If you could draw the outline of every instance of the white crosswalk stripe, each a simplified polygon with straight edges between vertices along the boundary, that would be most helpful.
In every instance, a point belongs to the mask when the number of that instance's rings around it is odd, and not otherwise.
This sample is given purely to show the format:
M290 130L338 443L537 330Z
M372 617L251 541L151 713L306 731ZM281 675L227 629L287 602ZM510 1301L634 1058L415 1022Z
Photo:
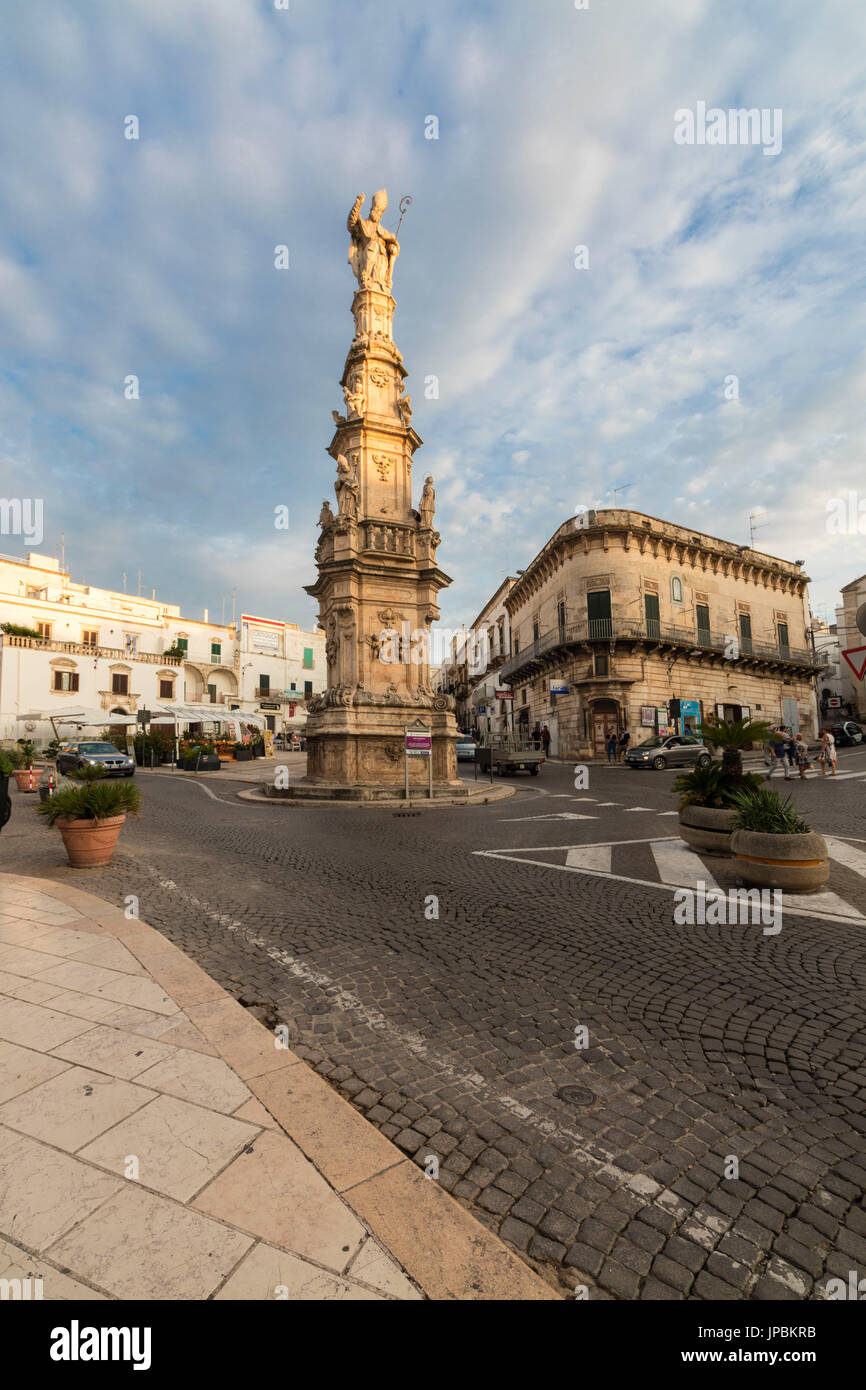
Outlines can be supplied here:
M594 845L590 846L569 849L566 858L566 863L569 868L586 869L602 873L611 873L613 846L609 845Z
M866 878L866 852L859 850L835 837L825 837L830 857L840 863Z
M718 884L699 855L681 840L653 841L650 846L661 881L667 884L693 888L699 881L703 881L708 888L717 888Z

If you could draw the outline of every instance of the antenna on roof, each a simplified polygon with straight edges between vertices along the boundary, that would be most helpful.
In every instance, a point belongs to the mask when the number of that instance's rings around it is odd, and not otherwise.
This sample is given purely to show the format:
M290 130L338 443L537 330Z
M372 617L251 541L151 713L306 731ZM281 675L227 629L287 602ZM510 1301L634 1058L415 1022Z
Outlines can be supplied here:
M756 518L768 514L764 509L755 513L750 514L749 518L750 528L750 546L754 549L755 533L758 529L763 529L770 523L764 523L756 524Z

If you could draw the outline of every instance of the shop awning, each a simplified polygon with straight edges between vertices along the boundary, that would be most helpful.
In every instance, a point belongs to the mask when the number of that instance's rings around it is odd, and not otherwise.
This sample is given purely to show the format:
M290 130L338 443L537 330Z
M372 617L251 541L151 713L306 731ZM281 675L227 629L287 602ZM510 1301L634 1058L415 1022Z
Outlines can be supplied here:
M257 713L240 710L229 710L225 706L206 703L157 703L150 706L151 719L163 717L167 717L180 723L218 723L243 724L263 729L267 726L265 717Z
M117 727L137 723L135 713L122 715L101 710L90 710L82 708L67 709L25 713L17 716L18 721L52 722L53 724L70 723L83 727Z

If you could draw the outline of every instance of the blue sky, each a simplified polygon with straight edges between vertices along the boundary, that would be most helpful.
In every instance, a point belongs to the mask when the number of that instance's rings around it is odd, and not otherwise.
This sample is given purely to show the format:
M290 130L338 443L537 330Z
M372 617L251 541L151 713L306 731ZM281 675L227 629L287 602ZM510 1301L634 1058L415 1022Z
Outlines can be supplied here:
M421 438L416 478L435 475L441 564L455 582L440 596L444 624L469 622L506 573L523 566L576 505L613 504L613 488L629 506L747 543L750 512L761 512L757 546L807 565L815 606L837 602L838 587L866 571L866 535L827 535L826 501L866 487L864 460L864 10L844 0L719 3L715 0L594 0L581 12L569 1L292 0L288 13L263 0L44 0L3 14L0 74L0 493L44 499L46 552L64 536L72 576L119 588L122 574L194 616L206 606L214 619L234 586L240 608L310 625L316 519L335 472L326 450L352 327L345 218L357 192L388 187L392 229L401 195L411 192L395 277L395 339L403 354ZM697 104L782 109L783 151L768 158L759 146L679 146L673 141L674 111ZM274 270L275 245L290 246L291 270ZM273 528L277 505L290 506L290 531ZM140 377L141 400L123 398L127 375ZM124 117L139 117L140 140L124 140ZM424 400L423 379L439 376L439 400ZM424 139L426 116L439 117L439 140ZM575 246L589 246L589 269L575 269ZM739 378L739 400L724 399L727 376Z

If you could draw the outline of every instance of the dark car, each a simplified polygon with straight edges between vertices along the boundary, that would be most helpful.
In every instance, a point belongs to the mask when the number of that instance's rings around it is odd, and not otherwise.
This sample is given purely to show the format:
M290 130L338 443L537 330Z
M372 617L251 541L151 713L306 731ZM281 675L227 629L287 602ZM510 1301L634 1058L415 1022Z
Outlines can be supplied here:
M709 765L712 760L711 752L701 740L691 735L674 735L670 736L655 736L626 752L624 762L634 769L645 767L663 771L667 766L676 767L691 764L696 764L701 767Z
M108 776L133 776L135 771L135 763L133 758L107 741L73 743L59 750L56 757L56 765L58 773L66 773L73 772L82 767L103 764Z
M833 736L836 743L843 746L859 744L864 741L864 731L857 722L847 720L831 727L829 731Z

